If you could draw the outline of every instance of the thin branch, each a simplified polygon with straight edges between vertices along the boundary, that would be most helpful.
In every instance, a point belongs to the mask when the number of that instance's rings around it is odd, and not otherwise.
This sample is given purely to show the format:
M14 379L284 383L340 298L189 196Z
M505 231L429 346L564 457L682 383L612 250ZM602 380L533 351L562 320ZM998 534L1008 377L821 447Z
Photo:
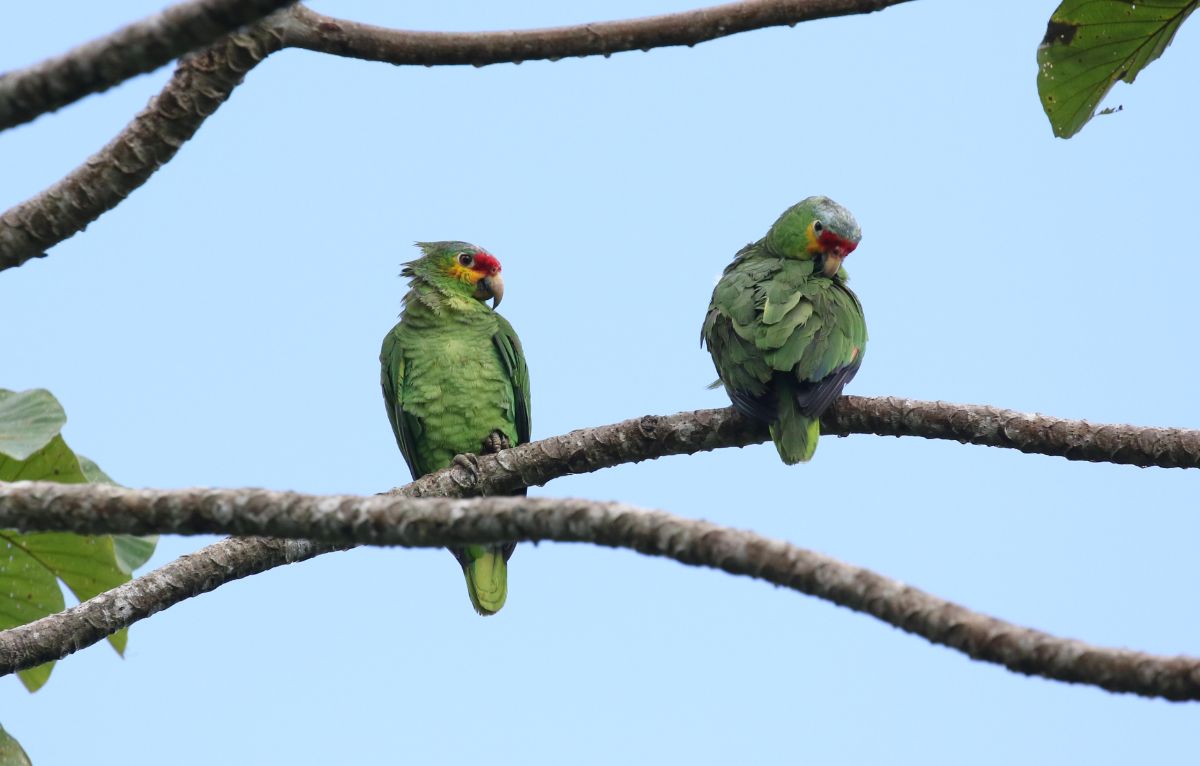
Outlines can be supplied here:
M1171 700L1200 700L1200 658L1164 656L1093 646L991 618L870 571L757 534L616 503L567 499L492 497L474 499L331 496L313 496L257 490L132 490L102 485L67 485L44 482L0 486L0 524L28 531L71 531L83 533L233 533L316 539L331 544L358 543L423 547L513 540L584 542L622 548L764 580L873 616L896 627L979 659L1025 674ZM10 673L50 658L34 649L46 644L32 625L0 633L0 673Z
M753 444L767 440L764 427L727 408L638 418L607 426L579 430L474 459L472 470L458 464L391 491L391 495L418 497L455 497L501 493L523 486L541 485L555 478L658 457ZM984 407L897 399L841 398L825 417L822 426L831 432L857 431L887 435L916 435L1015 448L1078 459L1099 460L1106 453L1135 465L1196 466L1200 459L1200 431L1089 424ZM249 574L337 549L317 545L282 557L277 551L280 541L221 541L61 613L15 629L22 638L4 638L0 645L0 668L20 657L33 658L24 667L65 656L155 612ZM1112 446L1109 439L1142 445L1135 454ZM17 640L24 649L21 655L10 654ZM1030 433L1044 437L1041 444L1029 440ZM45 636L31 644L31 635Z
M152 71L187 52L212 43L222 36L295 2L291 0L190 0L122 28L107 36L82 45L66 53L21 70L0 74L0 131L29 121L42 114L56 110L90 94L102 92L134 76Z
M230 35L216 44L182 59L170 81L136 118L106 146L53 186L0 214L0 270L18 266L31 259L45 255L46 249L83 230L87 225L112 208L163 166L223 102L250 69L283 44L268 24L259 24L242 34Z
M689 45L753 29L844 15L867 13L910 0L753 0L663 16L551 29L457 34L390 30L321 16L299 5L275 13L251 27L182 60L168 86L114 140L61 181L0 215L0 270L19 266L79 231L116 205L166 163L241 81L246 72L271 53L285 47L299 47L336 54L404 64L481 64L602 54L672 45ZM100 55L107 71L98 82L119 82L119 72L137 72L148 60L139 49L114 50L101 40L102 53L85 53L88 46L29 70L0 79L0 128L4 126L5 92L20 90L11 119L31 119L41 107L50 108L71 93L83 94L97 89L95 76L62 62ZM156 17L117 33L139 39L159 23ZM54 94L38 98L28 96L26 82L49 83ZM244 0L259 12L283 0ZM234 0L202 0L214 7ZM115 55L122 64L108 60Z
M459 33L427 32L390 29L322 16L300 5L293 8L283 26L287 45L331 54L403 65L483 65L600 55L670 46L693 45L742 32L833 17L874 12L911 0L749 0L684 12L644 18L541 29Z

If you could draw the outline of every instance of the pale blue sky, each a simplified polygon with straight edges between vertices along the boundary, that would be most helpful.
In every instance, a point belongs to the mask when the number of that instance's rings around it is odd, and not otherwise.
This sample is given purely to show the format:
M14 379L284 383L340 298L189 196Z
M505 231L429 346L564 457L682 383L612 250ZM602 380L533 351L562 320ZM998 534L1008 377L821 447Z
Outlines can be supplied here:
M825 193L855 211L865 238L847 265L865 307L872 341L851 393L982 403L1096 421L1200 428L1196 390L1197 172L1195 73L1200 70L1200 22L1192 21L1162 59L1108 99L1125 110L1095 121L1071 142L1054 139L1037 100L1035 50L1055 3L917 1L881 13L745 34L699 46L521 66L411 69L288 50L267 60L166 167L116 209L40 261L0 274L0 387L49 387L67 407L67 441L129 487L256 486L312 492L374 493L409 480L380 404L376 355L405 289L397 274L415 239L466 239L491 249L504 263L507 292L502 310L523 337L533 378L535 438L645 414L725 405L698 330L716 274L793 201ZM321 558L229 585L135 625L125 661L98 645L60 663L46 688L31 697L13 677L0 684L0 720L42 765L74 763L469 763L754 762L1115 764L1176 761L1195 749L1198 709L1015 676L840 608L757 582L605 548L523 544L511 561L509 606L487 621L471 612L457 565L445 551L360 550ZM1094 643L1200 655L1198 473L1088 464L944 442L856 436L825 439L812 464L785 468L769 445L658 461L557 481L534 494L616 499L767 533L891 576L992 615ZM0 210L47 186L108 140L166 81L168 68L0 135ZM570 2L314 3L316 11L378 24L429 29L506 29L628 17L697 7L682 0ZM10 3L0 25L0 71L27 65L158 9L159 1ZM152 566L211 541L164 539Z

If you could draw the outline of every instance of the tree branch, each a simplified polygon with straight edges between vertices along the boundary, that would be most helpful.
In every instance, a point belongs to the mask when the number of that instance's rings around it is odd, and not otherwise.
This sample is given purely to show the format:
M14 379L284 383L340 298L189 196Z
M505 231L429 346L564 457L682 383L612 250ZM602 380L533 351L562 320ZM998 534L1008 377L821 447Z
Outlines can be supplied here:
M116 205L171 158L259 61L285 46L401 64L483 64L592 55L673 45L691 45L744 31L836 16L867 13L910 0L750 0L693 11L640 19L537 30L455 34L390 30L322 16L300 6L273 14L239 34L231 35L182 60L169 84L115 139L61 181L0 215L0 272L45 255L45 250L75 234ZM176 51L205 38L240 18L234 10L251 17L288 3L271 0L195 0L30 69L0 77L0 129L113 84ZM185 16L198 25L193 29L178 19ZM170 40L172 48L158 46Z
M914 436L1011 449L1082 461L1165 467L1200 468L1200 430L1095 424L986 406L923 401L891 397L877 398L842 396L822 418L822 434L872 434L888 436ZM419 497L499 494L524 486L536 486L565 475L589 472L625 463L766 442L769 436L765 425L743 416L731 407L631 419L612 425L583 429L477 458L477 471L457 464L393 491Z
M324 16L297 5L283 23L286 45L332 54L401 65L483 65L569 57L606 56L618 52L684 45L688 46L747 31L839 16L870 13L911 0L748 0L685 12L636 19L541 29L462 33L425 32L389 29Z
M189 51L212 43L220 37L295 2L291 0L192 0L168 8L157 14L122 28L105 37L89 42L62 55L21 70L0 74L0 131L30 121L44 113L56 110L90 94L102 92L134 76L152 71Z
M244 33L228 36L212 46L182 59L170 81L136 118L106 146L53 186L0 214L0 270L18 266L31 259L45 255L46 249L77 233L122 200L174 156L202 123L222 104L251 68L283 45L276 31L263 22Z
M132 490L109 486L24 482L0 487L0 526L14 526L25 531L70 531L84 533L232 533L318 539L330 544L359 543L424 547L518 539L592 543L623 548L764 580L873 616L896 627L968 655L1025 674L1172 700L1200 700L1200 658L1163 657L1133 651L1097 647L1011 624L967 609L870 571L757 534L616 503L566 499L490 497L476 499L331 496L309 496L260 490ZM35 624L0 633L0 672L9 673L47 660ZM253 538L242 545L287 545ZM300 551L300 556L316 555L311 547ZM287 556L283 551L269 550L272 557ZM215 567L217 578L230 568Z
M824 417L822 427L834 433L860 432L887 435L914 435L1013 448L1083 460L1111 459L1136 465L1195 466L1200 462L1200 431L1089 424L985 407L887 398L842 397ZM390 496L449 497L498 494L520 487L542 484L559 477L664 456L760 443L768 438L764 427L727 408L638 418L611 425L579 430L475 459L473 471L458 464L391 491ZM64 612L0 634L0 668L27 667L65 656L162 609L241 577L341 548L318 545L281 549L282 540L229 540L218 542ZM0 485L0 512L13 513L12 485ZM1138 445L1137 451L1122 448L1117 442Z

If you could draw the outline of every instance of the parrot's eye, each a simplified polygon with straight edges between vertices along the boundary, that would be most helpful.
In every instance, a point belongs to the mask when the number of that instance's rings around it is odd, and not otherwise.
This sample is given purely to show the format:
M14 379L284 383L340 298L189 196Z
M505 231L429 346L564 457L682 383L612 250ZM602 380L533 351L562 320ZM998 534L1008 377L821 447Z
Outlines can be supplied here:
M824 226L820 220L813 222L813 232L818 235L824 230Z
M462 266L469 267L473 264L473 256L468 253L462 253L458 255L458 261Z

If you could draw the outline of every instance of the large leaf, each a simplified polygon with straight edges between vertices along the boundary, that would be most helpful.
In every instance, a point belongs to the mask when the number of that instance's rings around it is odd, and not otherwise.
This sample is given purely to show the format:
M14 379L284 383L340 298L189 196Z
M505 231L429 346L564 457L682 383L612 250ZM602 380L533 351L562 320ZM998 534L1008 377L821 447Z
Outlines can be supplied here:
M9 629L61 611L65 608L64 596L55 576L22 542L32 536L23 536L6 529L0 532L0 629ZM48 679L55 663L51 662L18 672L20 679L30 692L37 691Z
M31 766L31 762L27 755L17 741L0 726L0 766Z
M1093 117L1100 102L1118 80L1132 83L1143 68L1162 54L1183 22L1200 4L1200 0L1154 0L1150 3L1122 0L1064 0L1051 17L1045 37L1038 49L1038 88L1042 103L1056 136L1068 138L1074 135Z
M133 570L145 563L153 551L156 539L127 536L84 536L65 533L43 533L22 535L10 530L0 530L0 629L8 629L61 611L66 607L59 580L82 602L129 580ZM22 460L0 453L0 481L45 480L67 483L114 483L93 461L76 455L57 432ZM35 691L48 681L54 662L19 672L20 679L30 691ZM127 640L127 631L122 630L107 639L119 653L123 653ZM29 419L12 419L0 422L0 434L7 428L22 429ZM56 407L57 403L49 393L42 392ZM62 428L60 420L54 429Z
M0 456L6 456L22 461L44 446L59 433L66 420L65 412L52 394L43 389L33 389L21 392L0 389Z

